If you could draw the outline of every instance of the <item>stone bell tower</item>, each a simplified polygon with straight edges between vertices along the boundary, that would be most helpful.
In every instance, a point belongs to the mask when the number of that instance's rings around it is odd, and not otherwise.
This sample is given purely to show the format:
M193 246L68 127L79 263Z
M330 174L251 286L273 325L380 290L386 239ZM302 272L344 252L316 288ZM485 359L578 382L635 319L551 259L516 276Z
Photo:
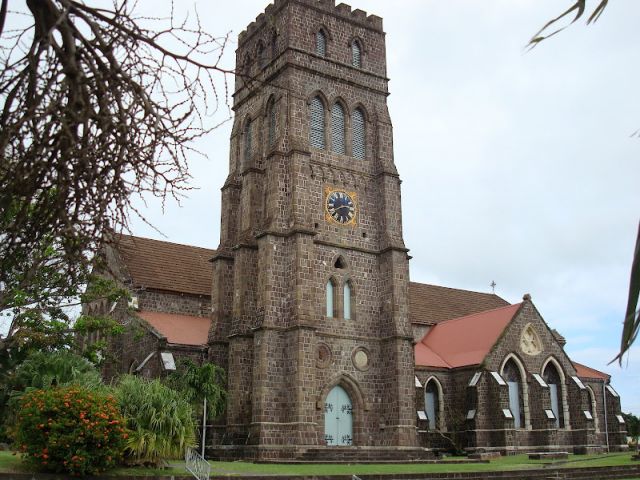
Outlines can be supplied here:
M382 19L331 0L276 0L239 36L229 174L222 190L221 240L214 262L212 298L213 320L209 338L211 359L227 370L229 398L225 417L215 431L213 442L219 455L268 459L299 457L313 449L331 455L332 448L385 451L414 450L416 443L413 345L408 314L408 258L402 235L400 180L393 159L392 127L387 107L388 85Z

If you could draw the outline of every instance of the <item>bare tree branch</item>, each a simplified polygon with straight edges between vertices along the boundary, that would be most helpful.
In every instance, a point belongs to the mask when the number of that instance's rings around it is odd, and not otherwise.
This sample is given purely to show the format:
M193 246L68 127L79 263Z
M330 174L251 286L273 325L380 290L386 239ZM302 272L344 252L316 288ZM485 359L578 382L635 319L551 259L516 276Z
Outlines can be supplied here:
M70 283L85 275L89 260L101 241L109 238L109 232L127 230L131 213L144 217L132 206L135 199L150 195L163 199L180 199L189 188L188 156L195 154L191 142L209 132L218 125L207 125L223 96L226 103L229 77L233 72L220 66L221 56L229 38L212 36L203 30L197 17L193 28L185 21L136 18L128 0L115 0L110 9L96 8L78 0L26 0L32 23L25 28L9 31L4 29L8 0L2 0L0 11L0 100L0 285L0 299L11 275L20 274L20 288L28 284L30 275L22 275L42 265L42 259L28 252L41 252L46 244L55 249L57 259L62 260ZM218 95L216 78L223 79L224 95ZM151 22L162 27L155 30L143 27ZM25 263L16 268L15 259Z

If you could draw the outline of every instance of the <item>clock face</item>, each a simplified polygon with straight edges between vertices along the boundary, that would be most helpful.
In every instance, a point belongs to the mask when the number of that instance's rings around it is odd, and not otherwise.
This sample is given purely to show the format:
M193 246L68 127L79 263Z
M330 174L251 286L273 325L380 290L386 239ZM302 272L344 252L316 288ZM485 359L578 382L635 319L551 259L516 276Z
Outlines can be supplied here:
M355 197L355 193L350 193L340 190L329 190L327 193L325 206L327 217L328 218L340 224L345 225L355 223L356 208Z

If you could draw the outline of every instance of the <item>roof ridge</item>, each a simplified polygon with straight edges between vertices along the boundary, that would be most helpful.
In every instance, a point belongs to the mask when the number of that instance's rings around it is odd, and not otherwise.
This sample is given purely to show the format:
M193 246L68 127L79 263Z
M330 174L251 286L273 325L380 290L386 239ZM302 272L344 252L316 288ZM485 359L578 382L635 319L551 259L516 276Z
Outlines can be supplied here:
M486 314L495 311L509 308L514 307L520 307L523 302L515 304L509 304L504 306L486 310L458 317L451 319L445 320L438 322L434 328L440 325L456 321L461 321L473 317Z
M611 375L607 373L594 368L579 362L572 360L571 359L571 363L575 366L578 365L585 368L596 372L602 375L607 377L611 377Z
M181 243L163 240L159 240L151 238L133 235L123 234L122 233L118 236L128 238L134 241L137 239L173 245L199 249L213 252L217 250L206 247L202 247L200 246Z
M464 289L439 285L431 283L426 283L414 281L408 282L411 284L421 285L440 288L445 289L458 291L463 292L481 294L479 295L493 296L497 297L503 300L500 296L494 293L482 292L481 291Z

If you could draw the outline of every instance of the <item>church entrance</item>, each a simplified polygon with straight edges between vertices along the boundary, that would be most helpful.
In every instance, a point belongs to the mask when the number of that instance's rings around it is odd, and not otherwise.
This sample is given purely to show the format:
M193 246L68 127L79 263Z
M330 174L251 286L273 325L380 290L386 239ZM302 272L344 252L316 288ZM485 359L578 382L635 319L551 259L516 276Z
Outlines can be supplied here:
M347 392L341 386L335 386L328 394L325 401L325 440L327 446L345 446L353 444L353 411L352 402Z

